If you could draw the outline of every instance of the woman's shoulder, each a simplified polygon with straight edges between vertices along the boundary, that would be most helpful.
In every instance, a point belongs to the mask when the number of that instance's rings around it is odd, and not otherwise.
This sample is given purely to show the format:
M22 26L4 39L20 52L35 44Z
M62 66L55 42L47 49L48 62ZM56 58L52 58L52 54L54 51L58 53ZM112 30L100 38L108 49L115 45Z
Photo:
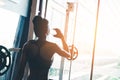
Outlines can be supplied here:
M32 47L32 45L37 41L33 40L30 40L26 42L23 46L25 48Z
M30 40L26 42L25 45L28 45L33 44L37 41L35 40Z
M46 45L53 46L57 46L57 44L49 41L46 41Z

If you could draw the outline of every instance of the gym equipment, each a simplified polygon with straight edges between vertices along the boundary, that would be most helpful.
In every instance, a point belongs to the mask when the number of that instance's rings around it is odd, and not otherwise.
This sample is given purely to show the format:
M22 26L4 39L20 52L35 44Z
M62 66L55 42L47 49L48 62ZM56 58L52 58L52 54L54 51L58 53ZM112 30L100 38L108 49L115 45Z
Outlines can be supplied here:
M99 10L100 4L100 0L98 0L97 10L96 17L96 23L94 36L94 40L93 47L92 58L91 69L90 80L92 80L93 76L94 63L94 59L95 55L94 57L95 54L96 42L97 30L98 26L98 22Z
M74 5L72 4L77 4L76 5L75 18L74 24L73 31L72 44L73 44L74 44L75 38L75 33L76 27L77 15L78 11L77 13L78 9L78 0L77 1L76 3L75 2L71 4L73 5L70 6L70 9L72 6L72 9ZM77 58L78 54L78 51L76 47L74 47L74 45L72 45L71 48L72 54L71 54L73 58L73 60ZM68 80L71 80L71 76L72 64L72 60L70 60L70 64L69 73ZM75 57L75 55L76 55L76 56Z
M66 15L65 24L64 35L65 41L67 38L68 27L69 19L69 15L72 10L73 12L74 7L74 3L72 2L67 2L68 6L68 8L66 10ZM59 80L62 80L63 76L64 66L64 58L62 56L60 66L59 76ZM70 67L69 78L70 78L71 69L72 61L70 58ZM72 44L75 44L73 42L72 40ZM71 79L67 79L69 80ZM72 47L72 49L73 49L73 48ZM72 54L72 53L71 52L71 54Z
M19 52L20 48L10 48L9 50L5 47L1 45L0 46L0 76L1 76L7 72L8 71L11 64L11 58L10 51Z
M5 46L0 45L0 76L6 73L8 70L10 66L11 62L11 58L10 53L7 49L8 48L3 47Z
M69 49L71 54L71 60L75 60L78 56L78 52L77 48L73 45L72 45L68 47L70 48Z
M9 69L11 62L11 60L10 51L19 52L20 48L12 48L8 49L5 47L1 45L0 46L0 76L6 73ZM71 56L70 60L75 60L78 56L78 52L77 48L73 45L72 45L70 46L69 47L69 51L70 49Z

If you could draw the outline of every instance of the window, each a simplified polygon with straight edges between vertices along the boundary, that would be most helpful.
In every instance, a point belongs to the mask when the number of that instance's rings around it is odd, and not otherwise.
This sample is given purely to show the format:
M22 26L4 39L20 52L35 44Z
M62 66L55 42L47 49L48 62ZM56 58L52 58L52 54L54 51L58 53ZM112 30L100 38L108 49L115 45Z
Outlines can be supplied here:
M0 37L1 41L0 39L0 44L7 47L7 48L11 48L13 45L13 43L14 39L17 26L18 25L19 15L13 12L0 8L0 29L1 27L0 32Z
M119 48L120 44L120 40L119 36L120 32L120 23L119 25L120 17L119 12L120 10L119 5L120 1L115 1L111 0L107 1L103 0L100 0L100 5L99 16L98 25L97 36L96 40L97 40L96 44L95 57L95 61L93 73L93 79L98 80L112 80L114 79L119 80L120 78L119 74L120 70L120 50ZM89 80L90 78L92 55L93 50L94 36L96 21L97 3L98 3L97 0L90 0L92 1L84 0L80 0L78 3L78 12L76 24L76 28L74 42L75 46L78 48L79 54L78 58L72 62L71 76L71 80L78 80L80 79L85 80ZM64 31L64 25L62 25L60 24L65 22L65 8L65 7L60 5L64 2L61 2L57 3L57 1L52 0L54 1L49 1L48 6L49 6L47 12L47 19L49 19L50 23L50 27L55 25L55 27L57 27ZM55 65L52 67L50 76L56 76L57 78L58 79L57 70L58 72L59 66L56 70L55 66L59 65L61 65L57 63L60 62L60 58L58 62L57 60L53 65ZM63 80L68 80L65 78L68 78L69 69L68 64L69 66L69 61L65 61L64 69L64 73ZM71 35L73 35L69 31L75 27L69 27L68 32L67 42L70 44ZM73 19L70 19L70 23L73 22ZM59 21L61 17L63 22ZM60 8L61 7L59 6L64 7L64 9ZM64 14L64 18L62 18L63 17ZM53 38L49 39L52 40L52 39Z

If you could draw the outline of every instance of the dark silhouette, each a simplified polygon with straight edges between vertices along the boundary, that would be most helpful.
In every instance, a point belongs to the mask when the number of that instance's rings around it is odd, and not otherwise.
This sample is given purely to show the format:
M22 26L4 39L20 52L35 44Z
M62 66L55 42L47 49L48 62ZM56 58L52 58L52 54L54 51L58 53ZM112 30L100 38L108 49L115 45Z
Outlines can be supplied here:
M35 16L33 20L34 27L34 31L37 38L37 40L30 40L25 43L22 50L23 54L22 55L20 68L18 74L16 78L16 80L22 80L22 78L23 76L26 63L28 62L30 70L30 74L27 79L28 80L48 80L48 73L51 65L53 61L53 55L56 53L60 54L59 55L68 59L70 58L70 55L68 53L68 48L63 36L60 30L56 28L57 29L53 29L56 31L56 35L54 35L54 37L59 38L62 40L64 50L58 47L58 45L54 43L47 41L46 38L49 32L48 26L48 22L47 20L42 18L39 16Z

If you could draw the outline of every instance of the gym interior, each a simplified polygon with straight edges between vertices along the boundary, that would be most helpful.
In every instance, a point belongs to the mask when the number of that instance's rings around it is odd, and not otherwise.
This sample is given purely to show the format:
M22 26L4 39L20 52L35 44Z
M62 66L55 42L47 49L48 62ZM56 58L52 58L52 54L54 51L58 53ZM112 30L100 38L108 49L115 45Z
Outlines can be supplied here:
M53 42L57 43L60 47L62 47L61 42L59 39L55 39L53 36L54 32L53 28L59 28L62 32L68 45L70 46L74 45L74 50L76 53L74 56L74 60L67 60L55 54L54 61L49 71L49 79L56 80L120 80L120 37L119 39L120 31L120 1L118 0L0 0L0 80L14 80L15 77L18 71L18 67L20 62L21 52L20 50L25 42L31 39L34 39L35 37L33 30L33 25L32 20L34 16L39 14L41 16L49 21L49 25L50 31L47 40ZM27 80L26 79L29 74L29 66L26 65L26 69L25 71L23 80ZM5 56L7 57L3 57L3 55Z

